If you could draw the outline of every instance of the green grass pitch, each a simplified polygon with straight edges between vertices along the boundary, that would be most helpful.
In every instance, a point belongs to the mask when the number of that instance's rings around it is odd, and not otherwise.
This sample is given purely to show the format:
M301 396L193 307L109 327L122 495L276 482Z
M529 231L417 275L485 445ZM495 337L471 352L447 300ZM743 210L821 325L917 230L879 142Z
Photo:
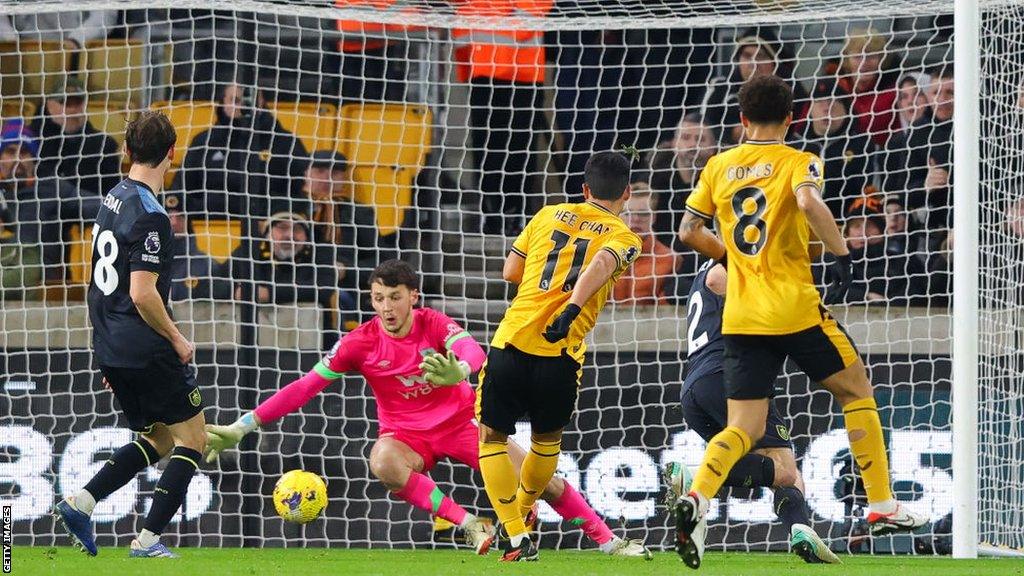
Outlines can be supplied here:
M181 559L128 559L126 549L101 549L99 557L88 557L70 547L48 548L17 548L13 550L13 575L70 575L109 576L141 574L147 576L217 576L228 575L251 576L287 575L342 576L354 575L407 576L458 575L507 575L605 576L649 575L670 576L691 574L695 576L736 575L799 576L805 575L896 576L939 575L946 576L974 576L979 575L1024 576L1024 562L1019 559L985 559L966 561L943 558L895 556L843 556L843 566L806 565L797 557L782 553L708 553L699 572L687 569L672 552L657 552L653 561L607 557L595 551L541 551L541 561L528 564L500 564L494 551L488 557L477 557L467 551L276 549L178 549Z

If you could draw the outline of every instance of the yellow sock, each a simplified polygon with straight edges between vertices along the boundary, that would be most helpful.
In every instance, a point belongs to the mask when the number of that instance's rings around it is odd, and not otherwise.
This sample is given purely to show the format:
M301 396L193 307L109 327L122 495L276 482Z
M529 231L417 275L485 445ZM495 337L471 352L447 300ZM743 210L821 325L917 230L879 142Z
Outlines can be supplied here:
M518 475L508 454L506 442L481 442L479 449L479 463L485 486L485 490L500 522L504 525L510 537L526 533L526 528L516 502L516 496L518 481Z
M516 498L521 516L525 517L552 478L557 468L560 451L560 441L552 442L540 442L533 440L531 444L530 452L526 455L520 472L519 487L516 494Z
M706 449L702 462L695 475L692 485L691 490L699 493L709 500L715 497L735 463L751 449L751 441L749 437L742 429L732 426L728 426L711 439Z
M883 434L877 409L877 405L874 398L864 398L847 404L843 409L850 446L861 473L869 503L883 502L893 499L890 485L889 468Z

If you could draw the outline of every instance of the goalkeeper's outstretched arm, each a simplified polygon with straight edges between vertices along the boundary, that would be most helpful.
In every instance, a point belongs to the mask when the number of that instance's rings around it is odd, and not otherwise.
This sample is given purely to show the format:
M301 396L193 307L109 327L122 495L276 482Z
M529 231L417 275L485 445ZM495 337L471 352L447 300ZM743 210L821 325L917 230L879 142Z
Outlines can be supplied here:
M245 414L233 423L226 426L207 424L207 462L211 462L217 458L221 452L237 445L245 435L300 408L335 380L339 379L343 374L334 372L321 360L314 368L305 375L282 388L269 398L261 403L252 411Z

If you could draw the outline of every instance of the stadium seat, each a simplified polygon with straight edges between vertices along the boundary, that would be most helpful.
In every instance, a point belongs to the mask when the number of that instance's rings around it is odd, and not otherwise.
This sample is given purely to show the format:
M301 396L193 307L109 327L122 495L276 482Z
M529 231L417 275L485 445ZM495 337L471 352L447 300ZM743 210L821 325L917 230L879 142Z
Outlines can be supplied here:
M181 166L188 147L195 136L211 127L216 121L216 106L214 102L208 101L160 101L152 104L150 109L160 111L167 115L175 129L177 136L174 155L171 168L165 178L165 184L169 186L177 169Z
M353 104L342 107L340 115L338 150L346 156L353 165L354 196L357 201L375 206L378 228L382 236L394 233L402 223L407 209L412 203L414 181L424 164L432 139L432 113L425 106L386 103L382 104Z
M312 102L288 102L282 101L270 103L266 106L275 116L282 126L301 140L307 151L311 152L316 150L333 149L337 138L337 107L332 104L323 104Z
M229 259L233 251L241 245L242 239L242 228L240 220L202 220L196 219L191 221L198 248L219 263L224 263Z
M83 228L77 224L71 226L69 230L68 253L68 284L88 284L91 266L92 248L92 227L86 227L83 234Z
M100 39L86 42L83 52L82 67L86 88L91 97L103 100L136 103L141 101L146 69L145 50L141 41L134 39Z
M69 71L72 56L76 46L70 42L48 41L0 41L0 96L22 98L41 102L46 92L55 79Z
M106 102L89 100L86 106L86 112L89 120L94 128L105 133L115 140L119 148L123 145L126 126L132 115L125 102Z
M4 120L12 118L19 118L30 119L35 117L37 106L32 102L18 98L4 98L0 103L0 119Z

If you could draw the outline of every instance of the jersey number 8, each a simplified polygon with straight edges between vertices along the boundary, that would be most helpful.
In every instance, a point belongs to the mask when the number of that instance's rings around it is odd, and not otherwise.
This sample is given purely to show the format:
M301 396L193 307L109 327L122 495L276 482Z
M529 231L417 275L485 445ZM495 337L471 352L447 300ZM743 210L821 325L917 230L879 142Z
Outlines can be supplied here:
M102 292L106 296L113 294L118 285L119 277L114 265L118 255L118 245L114 233L110 230L99 231L99 226L94 224L93 233L93 250L98 252L99 256L93 271L93 282Z
M746 187L737 191L733 196L731 204L737 221L733 231L733 240L739 251L746 255L753 256L759 254L767 239L767 228L766 223L762 218L767 206L766 198L763 189L756 187ZM748 240L747 232L752 226L758 234L754 240ZM753 211L748 210L753 204Z

